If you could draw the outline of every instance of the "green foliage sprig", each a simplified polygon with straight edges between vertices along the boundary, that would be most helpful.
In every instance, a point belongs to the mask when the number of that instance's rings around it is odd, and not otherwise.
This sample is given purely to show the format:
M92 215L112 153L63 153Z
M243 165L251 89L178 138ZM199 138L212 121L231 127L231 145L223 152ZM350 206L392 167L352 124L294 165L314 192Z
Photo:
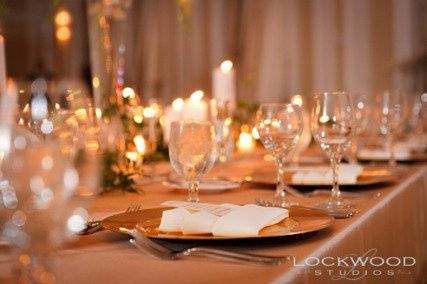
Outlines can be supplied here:
M103 153L102 162L102 183L101 181L102 189L102 193L109 192L115 190L120 190L128 192L140 192L135 182L132 178L132 173L124 172L118 165L118 160L119 154L116 152L108 151Z

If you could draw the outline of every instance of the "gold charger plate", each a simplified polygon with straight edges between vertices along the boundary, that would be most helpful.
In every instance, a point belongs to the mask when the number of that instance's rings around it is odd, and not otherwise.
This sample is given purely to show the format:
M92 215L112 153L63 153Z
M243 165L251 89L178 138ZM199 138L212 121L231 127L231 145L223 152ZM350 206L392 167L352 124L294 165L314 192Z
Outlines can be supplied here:
M300 207L296 206L290 208L289 217L277 224L265 228L261 230L258 236L242 237L219 237L208 234L198 235L184 235L180 233L164 233L159 231L158 227L160 223L162 212L171 208L156 208L144 210L141 215L145 217L138 223L137 227L145 236L156 239L177 240L192 240L196 241L201 240L225 240L248 239L265 238L280 237L303 234L324 229L332 225L334 221L334 218L326 214L323 211L313 208Z
M395 180L395 175L388 169L384 167L365 167L360 175L357 179L357 183L340 183L340 186L363 186L372 185L391 182ZM252 176L252 181L255 182L274 184L276 182L276 178L272 174L271 172L260 171ZM293 172L285 172L285 180L288 185L293 186L304 186L308 187L317 186L328 186L332 184L326 183L314 183L310 184L294 183L292 180L292 176ZM275 174L275 172L272 173Z

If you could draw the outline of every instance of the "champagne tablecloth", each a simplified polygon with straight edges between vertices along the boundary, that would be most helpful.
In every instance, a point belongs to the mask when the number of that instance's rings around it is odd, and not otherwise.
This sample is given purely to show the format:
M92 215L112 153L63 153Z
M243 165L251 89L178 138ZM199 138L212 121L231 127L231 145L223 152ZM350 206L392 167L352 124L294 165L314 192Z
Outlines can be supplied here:
M360 189L366 192L381 193L380 198L368 198L354 200L359 213L349 219L337 220L331 228L312 234L297 237L266 240L228 242L213 245L226 248L278 255L292 255L296 260L279 266L269 267L250 266L212 261L196 258L174 261L166 261L155 259L137 252L128 242L126 238L107 232L83 237L76 243L63 250L57 260L57 279L59 283L261 283L320 283L361 277L356 283L427 283L427 166L419 164L399 166L401 177L396 184ZM152 184L143 187L145 194L136 194L116 192L99 197L92 208L92 212L116 212L124 209L132 203L139 202L145 207L154 207L167 200L176 199L185 199L186 191L172 190L160 184ZM270 197L273 193L273 188L266 186L262 187L246 184L239 189L215 194L200 194L202 202L252 203L256 197ZM270 163L259 160L241 160L212 172L218 175L247 175L260 168L275 170ZM338 261L342 266L349 262L343 259L347 256L365 256L376 257L373 265L359 266L353 270L346 266L337 267ZM4 260L0 262L0 275L7 275L10 261ZM375 266L388 259L390 265ZM315 203L319 199L312 199L306 204ZM317 261L323 261L325 265L315 265ZM397 262L405 260L407 266ZM357 276L355 270L359 271Z

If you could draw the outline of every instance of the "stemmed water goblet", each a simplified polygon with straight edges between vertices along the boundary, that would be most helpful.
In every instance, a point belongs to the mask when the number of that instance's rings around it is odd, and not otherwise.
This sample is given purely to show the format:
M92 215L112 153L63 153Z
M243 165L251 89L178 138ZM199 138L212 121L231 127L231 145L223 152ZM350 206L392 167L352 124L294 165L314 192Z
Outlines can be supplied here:
M380 130L381 134L386 137L386 144L389 154L389 166L396 166L395 147L395 142L397 134L402 127L404 120L406 112L405 105L402 94L399 92L384 91L381 95L379 99Z
M214 126L217 146L218 162L226 162L229 158L229 146L231 131L232 115L230 103L229 101L223 102L212 99L210 103L210 110L212 122Z
M349 163L355 164L357 163L358 153L361 135L366 131L369 121L369 116L370 112L369 103L367 96L363 94L355 93L350 93L350 98L352 103L353 111L352 119L353 117L353 129L352 136L347 145L346 157Z
M298 142L303 129L303 122L300 107L290 104L262 104L257 112L256 121L256 126L262 143L269 153L274 157L277 167L277 183L275 196L270 200L256 200L259 204L263 205L283 207L288 207L291 205L285 195L287 185L286 184L284 175L285 169L285 164L291 151L294 149Z
M296 147L292 152L293 153L291 156L292 166L299 166L301 158L301 154L308 148L311 142L312 138L310 127L310 115L306 108L306 103L302 96L297 94L291 98L291 103L296 105L300 107L303 121L303 129Z
M172 167L176 173L186 181L188 188L188 201L193 202L199 202L198 191L199 182L204 175L210 170L214 163L215 159L216 146L214 128L210 122L182 121L175 121L171 125L169 148L169 156Z
M348 94L344 92L325 92L314 95L313 107L311 113L311 128L314 139L319 143L322 149L327 155L330 160L333 174L332 183L333 184L329 200L317 206L332 214L336 212L350 212L344 216L352 216L350 206L343 201L339 188L339 165L347 144L351 138L354 124L353 116L354 114L350 98Z
M61 243L76 238L76 233L84 228L88 215L85 207L90 199L95 196L98 190L99 172L99 153L98 128L89 109L82 109L76 112L65 112L53 119L53 131L41 139L36 139L30 134L20 131L11 137L10 150L5 154L2 169L9 184L7 191L10 201L14 201L17 205L9 206L10 216L3 230L3 234L18 248L19 279L25 283L37 283L54 278L51 255Z

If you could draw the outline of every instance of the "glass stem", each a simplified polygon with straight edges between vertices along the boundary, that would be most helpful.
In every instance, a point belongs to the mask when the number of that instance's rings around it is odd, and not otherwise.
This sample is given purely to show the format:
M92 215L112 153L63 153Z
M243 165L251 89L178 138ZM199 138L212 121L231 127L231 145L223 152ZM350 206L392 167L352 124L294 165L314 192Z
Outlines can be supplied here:
M225 142L223 141L222 140L219 144L219 161L223 163L227 161L226 148Z
M387 140L389 155L389 160L388 164L393 167L396 166L396 162L395 153L394 144L393 133L390 128L388 135Z
M330 202L335 205L339 204L341 200L341 195L339 187L339 159L334 155L335 156L331 158L332 169L333 171L333 185L331 193Z
M350 143L349 148L350 146L349 153L349 163L352 164L357 164L358 145L358 142L357 137L353 137L353 138Z
M191 202L195 202L195 203L199 202L198 192L199 188L199 182L197 181L190 181L189 184L188 192L188 196L187 201Z
M275 197L283 199L285 198L285 188L286 186L284 178L285 168L285 164L282 158L277 158L276 163L277 161L277 181Z

